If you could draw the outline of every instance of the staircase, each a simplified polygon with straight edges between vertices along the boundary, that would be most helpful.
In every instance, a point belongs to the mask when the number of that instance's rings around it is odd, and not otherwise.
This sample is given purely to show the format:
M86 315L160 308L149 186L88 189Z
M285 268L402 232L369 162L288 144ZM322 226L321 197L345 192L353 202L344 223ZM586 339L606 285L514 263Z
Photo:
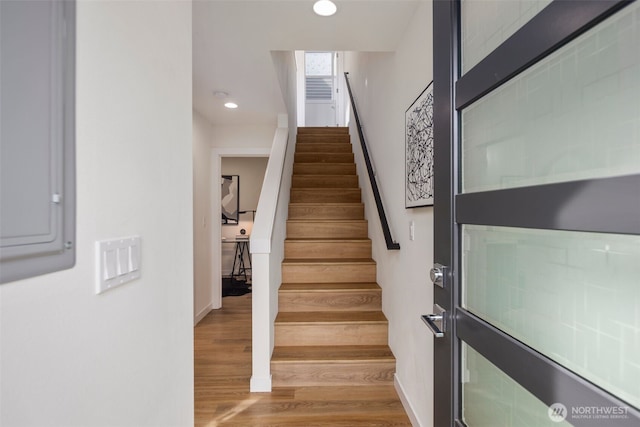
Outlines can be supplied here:
M376 283L376 265L371 256L371 248L349 135L347 128L299 128L294 163L285 248L285 258L282 264L282 284L279 291L279 313L275 321L275 346L271 362L272 386L334 386L392 384L395 368L395 359L388 345L388 322L381 310L381 289Z

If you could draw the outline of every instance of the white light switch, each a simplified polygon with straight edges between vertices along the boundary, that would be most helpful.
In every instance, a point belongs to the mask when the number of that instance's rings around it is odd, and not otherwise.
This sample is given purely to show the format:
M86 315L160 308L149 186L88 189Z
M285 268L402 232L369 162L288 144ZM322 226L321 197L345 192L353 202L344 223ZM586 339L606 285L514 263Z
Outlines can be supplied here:
M131 237L97 242L96 247L96 293L100 294L115 287L131 281L140 277L141 241L140 236Z
M129 247L119 247L118 250L118 275L121 276L130 272L129 264Z
M136 271L140 268L139 267L140 247L139 244L135 244L129 247L129 253L130 271Z
M104 280L112 279L117 276L117 251L115 250L108 249L103 252L104 272L103 276Z

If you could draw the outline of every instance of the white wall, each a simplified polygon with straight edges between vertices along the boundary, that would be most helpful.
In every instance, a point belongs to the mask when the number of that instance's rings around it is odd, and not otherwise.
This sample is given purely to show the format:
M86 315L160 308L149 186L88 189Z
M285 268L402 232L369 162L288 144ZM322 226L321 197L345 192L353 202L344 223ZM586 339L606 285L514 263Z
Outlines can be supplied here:
M213 126L212 145L216 148L231 148L237 150L259 148L263 148L270 149L276 127L275 119L273 125L250 125L250 124L239 126L232 125L228 126Z
M256 210L265 174L268 158L266 157L223 157L221 163L221 172L225 175L239 175L240 189L240 211L245 211ZM251 212L240 215L239 225L222 225L222 237L232 239L239 234L241 229L245 229L248 235L250 235L253 227L253 216ZM222 275L230 275L232 270L235 253L235 245L231 244L222 244Z
M212 180L210 154L213 130L212 126L201 114L194 110L193 115L193 187L194 257L194 324L198 323L216 304L213 293L212 260L212 243L211 239L212 229L211 188Z
M80 1L77 10L77 263L73 269L0 286L0 424L4 426L193 426L193 287L192 230L191 3L187 1L93 2ZM94 242L134 234L142 236L142 278L100 295L95 294Z
M433 260L433 208L404 209L404 112L432 79L432 23L431 2L424 2L419 8L395 53L350 53L346 55L345 69L349 74L372 160L376 169L383 200L394 239L400 243L401 249L397 251L387 251L364 164L361 157L355 126L351 123L351 133L358 162L358 172L361 177L370 234L373 241L373 256L377 263L377 279L383 290L383 309L390 323L390 345L397 359L396 379L411 408L416 422L423 426L431 426L433 417L433 368L432 335L419 318L432 310L433 292L428 272ZM415 221L415 241L409 241L409 223Z
M305 121L306 112L305 111L306 104L305 93L305 53L304 51L295 51L294 56L296 68L296 92L297 113L296 117L298 126L302 127L306 126Z

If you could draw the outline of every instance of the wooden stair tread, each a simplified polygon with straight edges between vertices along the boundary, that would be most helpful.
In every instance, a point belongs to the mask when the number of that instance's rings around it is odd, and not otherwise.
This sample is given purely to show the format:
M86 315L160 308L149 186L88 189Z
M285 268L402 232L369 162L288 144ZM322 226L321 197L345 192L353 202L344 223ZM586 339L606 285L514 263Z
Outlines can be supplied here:
M333 235L299 235L295 234L287 235L288 239L337 239L346 238L350 240L362 240L368 238L367 229L368 221L360 219L334 219L314 218L312 219L295 219L287 220L287 230L305 230L311 233L323 230L326 231L334 231ZM355 232L360 233L357 235L345 234Z
M314 202L318 203L325 202L344 202L357 203L362 201L360 188L346 189L341 189L337 192L335 188L311 189L306 188L302 189L291 187L290 198L292 202Z
M312 179L341 178L346 177L351 178L355 175L351 174L339 173L334 173L322 174L312 173L314 174L310 174L294 175L298 178Z
M327 264L337 265L342 264L375 264L374 260L370 258L326 258L310 259L286 258L281 262L284 264L295 265L314 264L312 265Z
M336 133L340 133L349 134L349 127L337 127L339 126L325 127L303 126L297 128L297 134L310 134L321 133L319 134L327 133L331 134Z
M358 177L354 163L337 164L321 163L316 164L294 164L294 170L292 176L294 179L313 175L341 175L345 176ZM326 165L328 166L326 168L322 167Z
M284 256L289 259L313 259L336 258L362 258L367 259L371 258L372 250L372 242L366 235L366 230L359 231L355 234L355 226L349 226L350 230L343 230L344 224L326 231L321 229L327 225L325 224L312 223L313 231L296 234L296 230L289 223L287 229L294 232L284 242L285 251Z
M377 283L373 282L365 283L284 283L280 286L279 291L284 293L289 292L323 292L332 291L355 292L359 292L364 290L369 291L381 291L381 289Z
M309 139L313 140L316 138L336 138L340 139L345 138L349 140L352 138L348 132L331 132L329 133L304 133L302 134L298 133L297 137L296 142L300 142L298 138L304 141Z
M351 165L354 163L352 162L296 162L292 165L297 166L312 165L325 166L334 165L338 166ZM308 153L303 153L306 154L310 154ZM299 174L302 175L306 175L304 174Z
M348 135L303 135L303 137L296 140L296 148L299 146L306 146L302 149L309 145L316 144L333 144L341 146L352 146L350 138Z
M331 219L289 219L286 221L293 223L349 223L362 223L368 221L365 219L337 219L333 218Z
M333 166L337 166L344 169L346 164L349 169L356 169L354 162L336 162L334 163L330 162L326 162L321 165L324 168L330 169ZM315 169L319 166L317 162L294 162L296 166L304 168L305 166L309 166L311 169Z
M293 202L288 205L291 207L340 207L349 206L360 207L365 204L361 202L328 202L324 203L316 202Z
M298 161L293 164L299 167L301 167L310 166L312 169L318 166L329 168L332 166L336 166L343 167L346 165L349 165L349 167L354 166L354 162L327 162L323 163L319 166L317 162L302 162ZM327 154L325 153L314 153L317 154ZM315 154L313 153L304 153L307 154Z
M336 193L336 188L330 187L291 187L291 190L301 192L301 191L314 192L318 192L318 193L330 191ZM360 192L360 187L348 187L340 189L344 192ZM357 203L356 201L351 203Z
M279 312L275 320L275 324L329 324L346 323L353 324L360 323L364 324L383 323L387 323L387 319L381 311L355 311L351 312L345 311L321 311L317 312Z
M333 140L329 139L325 140L319 138L312 141L304 141L306 142L299 141L296 145L296 152L320 153L329 152L351 152L352 147L350 143L346 142Z
M338 203L342 202L349 203L359 203L361 200L361 189L355 186L353 187L344 187L340 188L332 187L291 187L290 197L295 199L292 203L314 202L321 203L324 201L334 203Z
M302 238L287 238L284 242L303 243L342 243L363 242L367 242L371 240L368 238L353 238L352 237L346 238L335 238L337 237L325 238L300 237ZM309 222L315 222L322 221L324 220L305 220Z
M338 159L349 158L353 158L353 151L333 151L335 152L327 151L294 151L294 156L303 155L298 157L302 159L309 157L305 155L319 155L336 154L341 156L334 157ZM308 142L301 145L312 144L333 144L328 142ZM301 160L296 163L316 163L316 160L306 161ZM335 144L339 144L344 147L351 147L351 144L343 143L332 143ZM336 161L329 161L326 163L347 163L342 160L338 160ZM352 161L348 163L354 163Z
M271 360L274 363L285 363L289 362L312 363L319 362L342 363L360 363L367 360L374 361L380 361L384 360L391 361L395 360L394 356L391 350L388 346L380 345L355 345L351 346L275 346Z
M327 170L331 170L331 166L335 166L339 168L349 169L353 169L355 171L356 167L353 162L326 162L319 166L317 162L294 162L293 165L303 168L306 166L309 166L309 169L316 169L320 166L327 169ZM315 175L319 175L316 172ZM300 175L306 175L305 173ZM350 174L344 174L347 175L352 175ZM295 175L295 170L294 173Z
M317 152L294 152L294 158L296 163L316 163L320 162L325 163L354 163L354 152L327 152L319 151ZM319 158L324 159L319 161Z
M361 202L346 201L340 202L333 200L325 203L313 202L307 202L303 201L290 203L288 208L290 220L317 219L365 219L364 212L364 204Z

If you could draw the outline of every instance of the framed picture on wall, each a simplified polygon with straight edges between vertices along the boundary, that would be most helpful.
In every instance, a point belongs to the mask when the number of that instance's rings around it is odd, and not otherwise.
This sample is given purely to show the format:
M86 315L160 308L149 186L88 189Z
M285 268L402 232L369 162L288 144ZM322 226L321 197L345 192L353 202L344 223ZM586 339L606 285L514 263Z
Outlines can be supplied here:
M239 175L222 175L221 186L221 216L223 225L237 225L239 222Z
M434 155L433 142L433 83L432 81L405 112L405 149L406 161L405 208L428 206L432 206L434 189L433 176Z

